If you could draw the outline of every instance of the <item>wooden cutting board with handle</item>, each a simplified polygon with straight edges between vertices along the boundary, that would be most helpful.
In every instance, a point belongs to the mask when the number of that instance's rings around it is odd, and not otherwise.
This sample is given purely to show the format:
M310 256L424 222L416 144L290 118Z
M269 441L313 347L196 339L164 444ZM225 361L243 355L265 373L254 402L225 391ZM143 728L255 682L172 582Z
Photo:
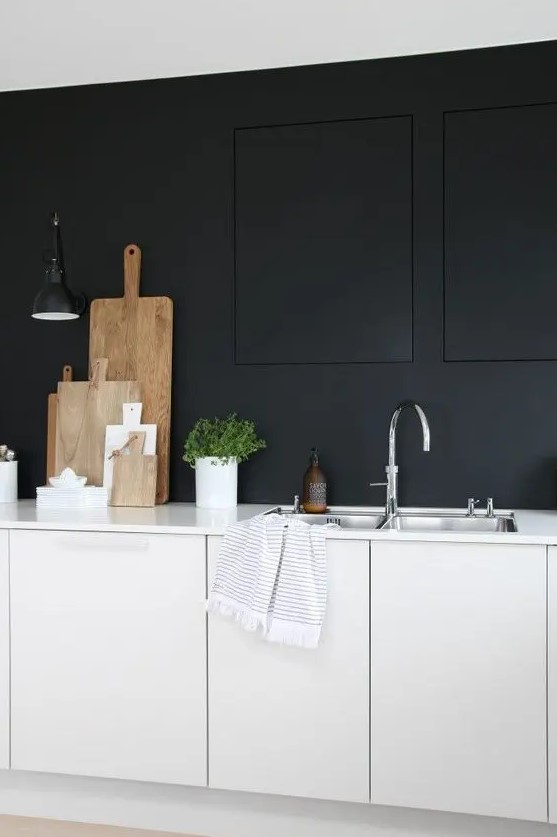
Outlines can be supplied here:
M143 415L144 424L157 424L157 452L158 458L156 503L163 503L168 500L169 484L169 458L172 356L173 301L167 297L139 297L141 250L136 244L129 244L124 251L124 296L116 299L96 299L91 304L89 358L108 357L107 380L112 381L119 380L138 381L142 389Z
M146 433L139 431L130 431L128 441L125 445L125 449L115 452L113 470L113 484L110 505L117 506L151 507L155 505L157 470L157 455L143 455L144 444Z
M89 485L101 486L103 482L104 450L106 425L117 423L122 415L123 403L141 401L140 385L137 381L106 381L107 359L96 359L91 366L91 377L89 381L59 382L58 387L57 404L55 474L59 475L64 468L71 467L78 476L86 476Z
M47 427L47 451L46 474L46 484L48 485L49 478L56 475L55 471L56 449L56 428L57 406L57 393L49 393L48 398ZM72 381L73 375L73 371L70 365L63 366L62 381L66 382Z

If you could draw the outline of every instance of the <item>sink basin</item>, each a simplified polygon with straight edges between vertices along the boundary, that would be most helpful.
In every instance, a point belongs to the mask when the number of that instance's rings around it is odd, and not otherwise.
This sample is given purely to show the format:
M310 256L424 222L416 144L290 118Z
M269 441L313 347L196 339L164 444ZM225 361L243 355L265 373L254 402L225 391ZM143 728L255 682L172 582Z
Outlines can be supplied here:
M340 528L349 529L356 529L367 530L379 528L386 520L385 515L367 511L357 512L330 511L325 514L309 514L301 513L295 515L292 511L280 508L272 511L286 517L295 517L311 525L337 524Z
M470 533L487 533L516 532L517 528L513 514L497 515L492 517L482 516L470 516L454 514L406 514L402 513L386 520L380 528L384 530L389 530L415 532L441 532Z

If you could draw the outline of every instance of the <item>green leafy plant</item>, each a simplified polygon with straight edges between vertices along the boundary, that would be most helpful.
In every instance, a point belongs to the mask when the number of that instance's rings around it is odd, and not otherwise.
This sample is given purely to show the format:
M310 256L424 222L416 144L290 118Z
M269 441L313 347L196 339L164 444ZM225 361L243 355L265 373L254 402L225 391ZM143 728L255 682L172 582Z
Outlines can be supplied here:
M212 457L227 462L234 457L238 463L245 461L253 454L266 447L266 442L258 438L254 422L247 420L240 419L233 412L224 419L199 419L190 432L185 442L183 460L194 468L196 458Z

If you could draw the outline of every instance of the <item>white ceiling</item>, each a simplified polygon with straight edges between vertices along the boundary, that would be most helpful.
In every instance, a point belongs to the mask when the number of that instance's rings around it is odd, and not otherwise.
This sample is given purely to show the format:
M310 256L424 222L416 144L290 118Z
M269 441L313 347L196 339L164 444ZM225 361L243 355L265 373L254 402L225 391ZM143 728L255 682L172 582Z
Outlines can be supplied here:
M177 76L329 62L431 52L552 39L557 39L557 0L52 0L0 0L0 90L31 88Z

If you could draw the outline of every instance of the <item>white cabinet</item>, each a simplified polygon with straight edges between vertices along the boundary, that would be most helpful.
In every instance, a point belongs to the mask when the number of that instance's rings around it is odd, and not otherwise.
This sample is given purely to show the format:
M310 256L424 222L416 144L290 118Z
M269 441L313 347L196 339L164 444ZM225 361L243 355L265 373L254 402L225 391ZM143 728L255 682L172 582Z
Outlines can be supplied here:
M546 748L546 558L544 546L408 542L374 542L371 549L372 629L372 673L371 796L374 803L464 812L541 821L547 819Z
M199 785L206 785L206 560L204 536L154 535L111 533L16 531L11 533L12 767L17 769Z
M211 787L338 800L369 801L369 542L329 540L327 546L329 589L326 617L319 649L305 650L268 643L258 635L247 632L229 618L209 616L209 783ZM213 577L220 538L209 538L209 580Z
M5 530L0 532L0 769L7 769L10 765L10 677L9 644L9 565L8 552L9 534Z
M549 547L548 552L548 765L549 773L548 777L549 785L549 821L557 824L557 547Z

